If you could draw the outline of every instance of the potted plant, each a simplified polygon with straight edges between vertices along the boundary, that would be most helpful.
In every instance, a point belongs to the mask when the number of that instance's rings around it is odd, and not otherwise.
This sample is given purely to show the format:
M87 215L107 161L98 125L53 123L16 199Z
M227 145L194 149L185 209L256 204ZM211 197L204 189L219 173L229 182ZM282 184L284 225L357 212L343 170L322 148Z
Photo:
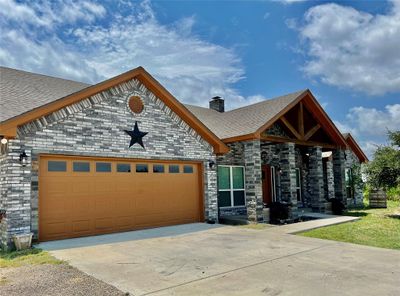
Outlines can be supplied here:
M12 236L15 246L18 251L21 250L23 250L31 248L32 239L33 235L32 233L24 233L22 234L16 234Z

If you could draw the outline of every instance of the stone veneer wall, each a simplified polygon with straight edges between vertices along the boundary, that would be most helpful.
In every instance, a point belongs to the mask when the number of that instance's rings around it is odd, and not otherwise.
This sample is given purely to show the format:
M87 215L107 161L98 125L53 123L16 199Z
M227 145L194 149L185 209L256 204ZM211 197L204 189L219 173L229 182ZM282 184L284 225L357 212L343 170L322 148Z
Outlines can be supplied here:
M345 173L345 155L344 151L339 149L336 149L332 151L332 153L333 173L334 177L334 184L335 198L345 202L346 204L346 194Z
M247 141L243 143L244 147L245 173L245 182L246 200L247 212L248 220L254 222L263 222L263 217L262 213L263 209L262 181L261 160L261 153L260 140L253 140L251 141Z
M212 147L195 131L184 122L158 98L137 80L131 80L46 116L38 119L19 128L17 138L9 141L8 154L0 158L1 180L1 195L2 205L7 211L7 218L1 222L1 244L5 247L10 244L10 238L12 234L26 232L38 233L38 187L40 186L38 177L39 155L45 153L81 156L112 157L135 159L158 159L195 160L203 162L205 219L217 220L217 189L216 168L210 169L208 165L209 160L216 161ZM149 133L143 138L145 149L137 145L128 148L130 137L124 133L124 129L132 129L136 120L140 129ZM142 98L145 108L140 115L134 114L129 110L127 102L132 95L137 95ZM26 167L22 167L19 162L19 155L24 149L28 156L28 163Z
M325 212L325 205L326 199L325 201L324 186L323 168L322 157L322 151L321 147L311 147L308 149L309 153L309 174L308 179L309 177L310 191L312 201L311 205L313 209L319 212Z
M281 201L291 202L291 218L297 218L298 212L297 196L296 187L296 174L295 170L296 166L296 162L295 143L284 143L280 145L280 167L282 171L280 178Z

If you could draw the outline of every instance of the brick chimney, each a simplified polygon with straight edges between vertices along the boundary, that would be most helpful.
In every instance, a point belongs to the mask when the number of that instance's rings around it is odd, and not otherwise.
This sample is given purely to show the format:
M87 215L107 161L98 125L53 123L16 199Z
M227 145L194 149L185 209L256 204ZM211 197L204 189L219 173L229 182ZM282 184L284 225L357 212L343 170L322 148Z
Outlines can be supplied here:
M224 112L224 99L218 96L216 96L212 98L209 103L209 108L222 113Z

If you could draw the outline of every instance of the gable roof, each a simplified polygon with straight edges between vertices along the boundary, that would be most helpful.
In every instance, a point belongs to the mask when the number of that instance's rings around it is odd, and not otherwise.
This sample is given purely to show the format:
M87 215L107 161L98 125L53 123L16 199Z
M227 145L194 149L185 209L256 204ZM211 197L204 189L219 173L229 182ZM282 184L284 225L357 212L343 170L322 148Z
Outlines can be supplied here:
M348 145L348 146L354 153L358 158L360 162L365 163L363 162L368 162L368 158L364 153L361 148L355 140L350 133L343 133L343 135Z
M0 67L0 122L2 122L36 108L81 90L90 86L89 84L53 77L14 69L5 67Z
M254 133L272 119L305 92L304 90L289 94L250 105L222 113L214 110L190 105L186 105L188 109L200 119L204 123L221 139L226 139L244 136Z
M5 79L4 84L0 89L1 103L1 108L3 111L3 101L8 111L4 117L0 122L0 135L11 138L16 137L17 127L33 120L51 113L64 107L75 103L119 84L136 78L140 81L191 127L213 146L215 153L225 153L229 151L228 147L197 118L142 67L136 68L112 78L91 86L81 83L76 83L66 80L12 69L1 67L2 75L0 80ZM11 78L6 79L7 74L11 74ZM61 86L63 80L66 86ZM13 96L14 91L19 96ZM54 89L55 95L51 95ZM17 103L11 102L14 99ZM61 97L56 97L56 95L61 95ZM39 86L35 85L39 82Z
M195 106L187 105L188 109L198 117L203 122L219 137L226 143L244 140L256 139L261 137L261 133L271 126L283 115L294 107L301 101L313 110L313 116L320 122L321 126L339 147L347 147L346 141L340 132L326 113L312 94L310 90L306 89L275 98L267 100L254 104L222 113L213 110Z

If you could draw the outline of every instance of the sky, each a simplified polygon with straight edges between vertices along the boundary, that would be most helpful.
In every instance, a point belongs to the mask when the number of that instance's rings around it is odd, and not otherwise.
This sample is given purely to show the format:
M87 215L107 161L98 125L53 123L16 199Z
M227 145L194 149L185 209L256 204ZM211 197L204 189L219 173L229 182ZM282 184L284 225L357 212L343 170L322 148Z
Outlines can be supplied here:
M83 82L96 83L142 65L177 98L185 103L206 106L212 96L222 96L225 100L227 110L308 88L315 96L342 133L350 131L370 158L377 146L386 143L387 130L400 130L400 0L382 1L317 1L295 0L247 1L145 1L109 0L24 1L0 0L0 65Z

